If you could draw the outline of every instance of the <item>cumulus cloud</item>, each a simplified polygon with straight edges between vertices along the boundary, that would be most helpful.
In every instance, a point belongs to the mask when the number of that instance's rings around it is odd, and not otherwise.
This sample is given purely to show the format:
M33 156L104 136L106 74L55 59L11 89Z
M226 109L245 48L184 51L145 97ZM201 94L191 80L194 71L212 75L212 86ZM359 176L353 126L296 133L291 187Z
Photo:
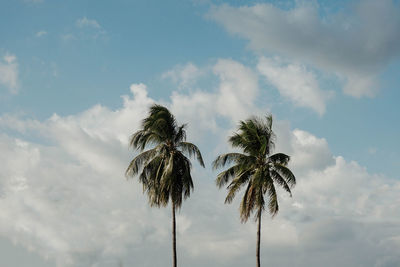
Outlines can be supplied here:
M258 79L257 74L249 68L238 62L230 59L219 59L211 68L212 72L209 77L214 77L218 78L218 83L212 91L199 89L188 92L184 92L176 91L172 93L171 100L172 104L171 109L176 115L184 121L189 121L195 118L197 122L193 124L193 129L192 133L197 137L199 133L203 134L208 131L222 131L218 119L226 119L231 126L236 124L238 120L243 119L258 110L253 104L259 92ZM203 69L198 71L205 72Z
M219 60L213 69L214 73L219 77L221 82L219 86L219 90L220 94L216 103L219 113L230 118L234 121L246 118L250 114L255 111L254 103L259 91L257 75L250 69L239 63L231 60Z
M190 63L188 63L184 65L179 65L168 71L162 74L162 78L165 79L170 79L173 83L177 84L179 89L183 89L187 88L191 86L195 83L198 78L204 74L204 72L195 65L194 64L189 62Z
M120 262L126 266L164 266L170 259L170 209L150 209L137 181L124 181L124 171L133 153L127 149L129 135L138 129L141 120L147 113L148 107L156 101L148 96L146 85L133 84L121 107L113 110L99 104L76 115L64 116L54 115L44 122L7 115L0 116L0 127L10 134L0 134L0 159L3 164L0 173L0 234L57 262L57 266L117 266ZM278 137L277 150L292 155L291 167L299 180L292 200L285 192L279 191L280 213L272 221L267 214L263 217L262 240L262 260L274 266L335 266L339 263L343 266L397 266L400 262L398 254L400 236L399 197L400 183L371 173L355 162L349 162L339 156L332 155L326 140L299 129L292 130L289 123L276 121L274 125ZM252 220L242 226L237 210L239 198L231 205L223 205L225 191L216 189L213 179L215 174L194 165L195 193L185 202L178 218L178 247L180 264L187 266L249 266L254 264L256 227ZM226 115L216 103L254 105L258 89L253 74L240 64L230 60L220 60L212 70L221 80L214 92L193 91L184 95L176 91L165 104L175 112L180 122L189 122L189 130L201 121L201 116L215 123L219 130L201 134L211 138L197 142L206 156L208 164L217 155L209 141L226 139L226 134L237 121L239 114ZM243 102L221 101L232 93L238 100L244 98ZM230 123L224 125L218 124L218 116L225 116ZM247 94L241 86L249 86L254 89ZM11 134L18 131L18 138Z
M375 95L378 87L378 76L390 62L400 55L400 10L399 5L390 0L380 1L367 0L357 2L352 10L346 13L338 12L322 16L318 5L315 1L311 3L299 2L291 9L281 9L269 3L237 7L226 5L217 6L211 9L208 16L221 24L231 33L249 40L250 48L257 51L279 54L287 58L302 61L326 72L336 74L344 83L343 92L356 97Z
M3 56L3 60L1 61L0 62L0 86L2 86L9 90L10 93L16 94L18 91L19 82L18 79L18 65L16 56L12 54L7 54Z
M332 97L333 93L332 91L324 91L320 89L317 79L311 71L307 70L306 66L299 64L285 64L278 58L270 59L272 58L261 57L257 67L259 71L268 81L270 83L279 90L280 94L287 99L291 100L296 106L311 108L320 115L324 115L326 108L326 102Z

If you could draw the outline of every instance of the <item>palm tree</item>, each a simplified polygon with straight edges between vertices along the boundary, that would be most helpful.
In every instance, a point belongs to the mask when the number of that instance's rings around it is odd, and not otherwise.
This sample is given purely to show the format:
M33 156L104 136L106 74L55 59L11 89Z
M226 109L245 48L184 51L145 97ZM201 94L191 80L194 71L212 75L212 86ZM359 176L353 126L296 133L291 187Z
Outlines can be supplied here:
M174 117L167 108L160 105L155 104L150 107L149 116L142 121L141 129L132 135L130 142L130 146L141 151L130 163L126 171L127 178L138 175L139 180L143 186L143 191L147 193L150 205L158 207L165 206L171 201L172 213L173 267L177 267L176 244L176 230L175 211L181 207L183 200L189 197L193 187L193 183L191 173L191 161L184 155L196 157L200 165L204 167L204 163L199 149L193 144L186 141L186 124L178 125ZM152 146L150 150L143 151L147 146Z
M244 153L229 153L218 156L212 164L214 169L220 168L233 163L233 166L218 174L216 181L217 186L220 188L228 184L227 188L228 192L224 203L231 203L237 192L242 188L246 188L240 206L240 216L242 223L246 222L253 212L258 223L256 256L257 258L257 267L260 267L260 250L261 220L262 214L267 204L269 212L273 217L278 211L278 206L277 193L275 187L276 184L283 187L291 196L291 189L296 183L295 177L287 166L291 157L282 153L270 154L274 148L274 141L276 137L272 129L272 116L269 115L264 119L253 117L244 121L240 121L238 132L234 133L229 139L230 144L235 148L241 149Z

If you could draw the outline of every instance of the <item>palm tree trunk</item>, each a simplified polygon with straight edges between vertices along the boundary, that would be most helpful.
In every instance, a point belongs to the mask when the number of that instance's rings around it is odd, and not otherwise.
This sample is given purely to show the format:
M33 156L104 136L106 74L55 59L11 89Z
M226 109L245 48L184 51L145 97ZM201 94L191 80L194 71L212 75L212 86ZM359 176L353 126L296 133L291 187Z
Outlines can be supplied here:
M260 245L261 229L261 209L260 207L258 214L258 222L257 239L257 249L256 253L257 261L257 267L260 267Z
M173 253L173 267L177 267L177 262L176 245L176 226L175 209L175 205L176 204L172 203L172 229Z

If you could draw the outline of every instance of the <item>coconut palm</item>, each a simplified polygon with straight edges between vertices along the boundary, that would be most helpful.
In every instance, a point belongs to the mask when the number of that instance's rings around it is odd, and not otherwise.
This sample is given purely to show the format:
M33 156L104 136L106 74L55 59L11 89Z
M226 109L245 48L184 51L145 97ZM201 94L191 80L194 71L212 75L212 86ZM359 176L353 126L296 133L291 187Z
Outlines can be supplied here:
M291 196L291 189L296 183L295 177L287 166L291 157L282 153L271 154L274 148L274 141L276 137L272 129L272 116L268 116L264 119L254 117L240 122L237 132L232 135L229 139L230 144L234 147L242 151L242 153L229 153L218 156L213 163L213 169L220 168L233 163L233 166L218 174L216 181L217 186L220 188L226 185L228 192L224 203L231 203L240 189L245 188L244 194L240 206L240 216L242 223L246 222L250 216L254 213L255 219L258 223L256 256L257 258L257 267L260 267L260 249L261 221L262 213L268 206L268 210L272 217L277 213L279 208L276 189L276 185L282 186Z
M140 182L143 186L143 191L147 193L150 205L158 207L165 206L171 201L172 213L173 267L177 267L176 244L176 227L175 214L176 210L180 208L184 199L188 198L193 188L193 182L191 174L191 162L186 156L195 156L200 165L204 167L204 163L199 149L193 144L186 141L186 124L178 125L174 117L167 108L160 105L155 104L150 107L149 116L143 120L140 130L133 134L130 140L130 146L141 151L130 163L126 171L127 177L138 176ZM150 149L143 151L150 146Z

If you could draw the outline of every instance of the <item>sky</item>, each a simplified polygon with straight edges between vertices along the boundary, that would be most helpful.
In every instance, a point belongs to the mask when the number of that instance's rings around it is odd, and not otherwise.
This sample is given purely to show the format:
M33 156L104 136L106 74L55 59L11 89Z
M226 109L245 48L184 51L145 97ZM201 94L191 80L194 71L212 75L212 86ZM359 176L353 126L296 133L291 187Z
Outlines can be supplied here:
M298 180L291 199L283 190L279 191L280 212L272 219L266 212L262 218L261 262L269 266L364 266L387 267L400 266L400 141L399 107L400 91L400 2L395 0L285 1L206 0L170 1L89 1L1 0L0 5L0 234L0 266L41 267L169 266L171 262L171 213L169 208L150 208L137 178L126 180L123 172L137 152L128 147L129 137L138 129L151 104L157 103L167 106L180 123L188 123L188 140L199 146L206 163L205 169L194 162L193 171L195 190L177 215L178 260L181 266L251 266L255 265L256 225L253 219L241 225L238 211L240 196L230 205L224 205L225 190L216 188L214 180L218 172L211 170L211 162L221 153L232 151L226 140L236 129L239 121L252 116L274 115L273 129L277 135L276 151L291 155L290 167Z

